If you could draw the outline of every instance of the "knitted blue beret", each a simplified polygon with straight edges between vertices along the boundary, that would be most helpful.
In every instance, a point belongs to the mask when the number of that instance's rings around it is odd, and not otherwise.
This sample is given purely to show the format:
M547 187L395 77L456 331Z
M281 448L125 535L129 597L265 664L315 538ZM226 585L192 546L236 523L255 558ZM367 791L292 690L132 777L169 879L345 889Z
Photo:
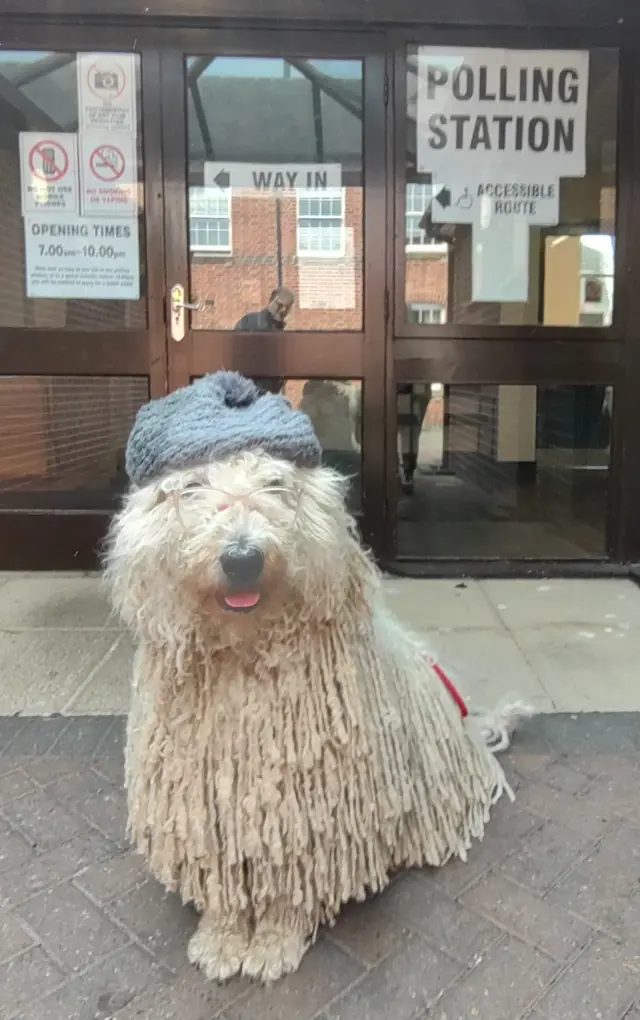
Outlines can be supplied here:
M126 453L126 471L132 483L140 486L170 471L188 468L213 459L220 459L246 450L262 450L278 458L291 461L300 466L315 467L321 462L321 447L308 416L293 408L284 396L261 392L253 382L237 373L220 371L203 377L190 385L150 402L140 409L129 438Z

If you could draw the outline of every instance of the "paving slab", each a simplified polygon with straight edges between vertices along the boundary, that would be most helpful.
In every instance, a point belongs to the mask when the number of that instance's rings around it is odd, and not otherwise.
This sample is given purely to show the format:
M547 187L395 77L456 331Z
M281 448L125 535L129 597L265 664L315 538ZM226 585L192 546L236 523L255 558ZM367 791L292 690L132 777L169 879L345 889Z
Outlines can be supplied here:
M64 630L0 631L0 714L6 716L21 713L48 715L63 711L72 697L114 645L119 635L103 630Z
M0 628L5 629L69 629L103 627L110 621L110 610L107 597L100 578L94 574L62 575L55 573L43 573L32 575L18 575L5 581L0 590Z
M443 628L465 629L471 627L488 629L502 627L500 618L479 584L474 581L439 580L420 580L401 578L390 578L385 580L384 587L389 606L410 628L422 634Z
M119 715L127 712L129 707L134 648L129 634L123 633L112 647L109 653L100 665L74 693L65 707L65 713L69 715Z
M505 630L468 629L470 630L436 631L428 634L428 643L433 652L457 685L471 708L492 708L506 699L527 701L537 712L553 712L556 707L554 699L555 689L553 685L546 686L534 670L513 636Z
M479 586L496 609L506 627L516 630L551 624L590 624L604 626L640 627L640 588L629 579L565 579L561 580L527 579L504 580L487 580L479 582Z
M640 656L640 588L628 580L543 581L538 579L495 581L422 580L388 577L383 581L389 604L405 624L422 636L455 680L472 707L489 707L513 697L530 702L538 712L640 712L640 685L635 664ZM127 712L133 651L132 641L110 614L105 591L97 574L0 574L0 715L118 715Z
M535 673L543 689L559 711L583 711L588 712L635 711L640 708L640 688L638 665L640 658L640 626L628 630L585 624L560 624L514 630L514 640Z

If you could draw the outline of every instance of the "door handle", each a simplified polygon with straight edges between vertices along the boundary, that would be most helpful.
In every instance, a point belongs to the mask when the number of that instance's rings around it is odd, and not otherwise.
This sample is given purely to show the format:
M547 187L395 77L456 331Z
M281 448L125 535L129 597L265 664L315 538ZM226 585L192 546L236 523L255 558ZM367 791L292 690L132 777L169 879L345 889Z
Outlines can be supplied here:
M171 288L171 306L170 310L171 326L171 337L176 342L180 342L184 339L186 327L185 318L185 310L198 311L204 307L200 302L192 303L185 301L185 291L183 285L177 284Z

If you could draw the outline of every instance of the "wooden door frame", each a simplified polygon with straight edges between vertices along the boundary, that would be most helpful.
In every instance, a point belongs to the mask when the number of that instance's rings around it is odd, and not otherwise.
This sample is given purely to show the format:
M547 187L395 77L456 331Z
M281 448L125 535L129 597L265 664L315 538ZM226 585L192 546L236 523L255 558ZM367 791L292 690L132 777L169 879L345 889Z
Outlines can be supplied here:
M170 19L185 22L209 24L214 19L226 22L269 26L276 24L281 26L340 25L363 27L434 24L458 27L478 26L535 28L564 27L572 31L581 28L603 29L620 28L626 33L640 30L640 10L635 0L593 0L576 6L575 0L491 0L452 0L444 6L440 0L346 0L110 0L110 17L119 19L136 17L145 23ZM40 0L3 0L3 13L23 17L27 16L76 19L81 18L99 18L104 16L104 0L56 0L48 6Z
M386 67L384 35L377 33L311 31L198 29L182 28L172 33L172 49L162 51L161 65L165 184L165 219L167 290L176 282L189 294L189 266L187 224L187 156L185 56L222 52L226 56L345 58L363 61L363 177L364 211L363 234L363 324L359 331L331 332L285 330L280 333L235 333L229 330L192 330L188 314L184 341L169 341L169 387L184 384L191 378L222 367L261 377L360 379L362 384L362 533L366 543L379 553L384 540L384 464L383 423L385 411L386 276L385 255L386 232L385 221L385 132Z

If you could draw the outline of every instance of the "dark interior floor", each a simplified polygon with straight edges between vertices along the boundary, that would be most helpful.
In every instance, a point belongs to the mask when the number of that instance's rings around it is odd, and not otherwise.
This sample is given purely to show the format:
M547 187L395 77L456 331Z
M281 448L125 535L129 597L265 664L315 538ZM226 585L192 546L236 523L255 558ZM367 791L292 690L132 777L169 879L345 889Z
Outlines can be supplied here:
M535 482L527 486L516 486L493 493L486 492L471 481L453 474L418 471L414 479L415 491L410 495L400 492L398 507L398 555L416 557L573 559L578 558L600 558L606 556L607 472L594 470L559 473L539 473Z

